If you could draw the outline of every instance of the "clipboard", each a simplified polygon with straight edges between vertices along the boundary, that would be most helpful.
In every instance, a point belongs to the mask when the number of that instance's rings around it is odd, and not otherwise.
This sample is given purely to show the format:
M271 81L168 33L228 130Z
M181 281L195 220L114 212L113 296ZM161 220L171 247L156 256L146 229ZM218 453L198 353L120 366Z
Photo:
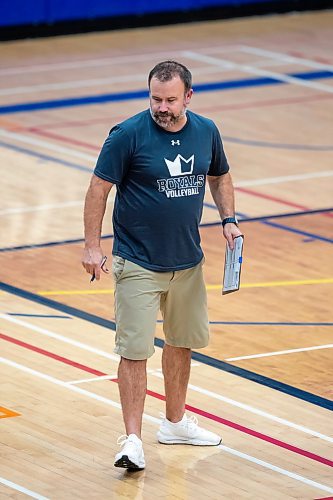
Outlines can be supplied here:
M240 235L234 239L234 249L230 250L227 242L226 246L224 272L222 290L222 295L223 295L237 291L240 287L240 279L241 269L243 258L243 246L244 236Z

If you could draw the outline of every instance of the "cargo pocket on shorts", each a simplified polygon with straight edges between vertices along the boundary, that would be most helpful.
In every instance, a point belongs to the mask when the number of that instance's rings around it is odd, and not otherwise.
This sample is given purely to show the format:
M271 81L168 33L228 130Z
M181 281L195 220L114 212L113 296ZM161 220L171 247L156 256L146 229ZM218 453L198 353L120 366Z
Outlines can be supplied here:
M119 256L113 256L112 265L112 272L115 282L119 281L123 273L125 265L125 259Z

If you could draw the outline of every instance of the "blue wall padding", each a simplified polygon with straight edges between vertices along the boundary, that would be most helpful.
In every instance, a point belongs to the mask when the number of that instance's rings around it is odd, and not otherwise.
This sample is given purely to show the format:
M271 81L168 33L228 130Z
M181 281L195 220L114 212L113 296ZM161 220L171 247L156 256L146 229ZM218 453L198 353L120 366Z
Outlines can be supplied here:
M256 3L268 3L273 0L2 0L0 3L0 26L7 26L50 23L51 24L60 21L80 20L127 15L141 15L161 12L174 11L184 11L208 7L227 6L239 6L243 4ZM280 0L281 4L285 0Z

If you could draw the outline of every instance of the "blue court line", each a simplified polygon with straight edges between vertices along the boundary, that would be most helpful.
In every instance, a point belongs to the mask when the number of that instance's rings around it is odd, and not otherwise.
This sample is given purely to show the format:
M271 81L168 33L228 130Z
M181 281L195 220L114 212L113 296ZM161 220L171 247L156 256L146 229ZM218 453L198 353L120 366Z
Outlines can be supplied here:
M6 314L11 316L24 317L44 318L57 319L73 319L69 316L57 315L52 315L34 314L17 313L13 313L7 312Z
M275 228L280 229L304 236L329 243L333 243L333 239L328 238L318 235L293 228L280 224L263 220L262 223Z
M0 248L0 253L4 252L17 251L31 249L43 248L56 246L68 244L82 243L85 241L82 237L80 238L64 240L35 244L27 245L23 245L11 247L6 247ZM110 234L101 236L101 240L113 238L113 234Z
M93 169L88 167L83 166L70 162L65 161L53 156L43 154L29 149L14 145L6 143L7 142L0 141L0 146L5 147L12 150L35 157L41 160L50 161L60 164L67 167L74 168L74 169L91 173L93 172Z
M251 325L259 326L263 325L276 326L333 326L333 323L325 322L263 322L241 321L210 321L210 324L215 325L238 325L253 326Z
M312 404L331 410L333 410L333 401L324 398L281 382L225 362L197 352L192 352L192 359L202 363L238 376L284 393ZM54 309L104 327L115 331L116 326L114 322L55 301L13 286L0 281L0 289L6 292ZM163 339L155 338L154 346L163 347L164 343Z
M267 221L268 220L259 220L264 224L269 225L278 229L286 230L286 231L305 236L315 240L323 241L329 243L333 243L333 240L316 234L303 231L288 227L288 226ZM218 222L204 223L200 225L201 228L217 226L221 225L221 223L219 220ZM241 219L240 218L239 222L243 223L252 221L253 220ZM0 251L1 253L1 248Z
M59 302L40 296L32 292L27 291L11 285L0 281L0 289L6 292L28 300L53 309L59 311L68 315L76 317L93 323L106 328L113 330L115 330L116 326L114 322L86 312Z
M113 93L90 96L86 96L74 98L69 98L25 103L6 105L0 107L0 114L11 114L21 112L60 108L66 107L81 106L95 104L100 104L108 102L117 102L134 100L139 99L146 99L149 97L148 90L137 90L117 93ZM198 93L202 92L223 91L231 89L246 88L269 85L279 85L287 83L273 77L256 77L251 78L207 83L194 85L194 90ZM309 72L292 73L283 76L295 77L304 80L313 80L329 78L333 78L333 71L311 71Z
M10 247L6 247L0 248L0 252L6 252L23 250L41 248L56 246L67 244L83 243L85 239L81 238L75 238L77 239L72 239L49 242L42 243L38 244L24 245ZM249 218L245 217L243 213L243 218L239 218L239 222L249 222L266 221L266 219L276 218L280 218L315 214L329 212L333 211L333 208L328 208L326 209L311 210L300 212L295 212L283 214L279 214ZM216 222L204 223L200 223L200 227L206 227L221 226L221 220ZM101 239L108 239L113 238L113 234L102 235ZM209 206L209 208L216 208L216 207L207 203L204 203L205 206ZM314 236L311 236L311 242L314 238Z

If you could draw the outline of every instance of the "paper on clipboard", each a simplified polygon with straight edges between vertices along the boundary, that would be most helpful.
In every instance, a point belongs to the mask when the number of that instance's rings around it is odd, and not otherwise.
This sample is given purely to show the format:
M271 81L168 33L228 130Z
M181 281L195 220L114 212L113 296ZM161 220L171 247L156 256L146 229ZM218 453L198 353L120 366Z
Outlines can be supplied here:
M232 251L226 243L225 263L224 268L224 272L222 293L223 295L229 293L239 290L240 284L240 277L242 261L243 241L243 235L234 238L234 248Z

